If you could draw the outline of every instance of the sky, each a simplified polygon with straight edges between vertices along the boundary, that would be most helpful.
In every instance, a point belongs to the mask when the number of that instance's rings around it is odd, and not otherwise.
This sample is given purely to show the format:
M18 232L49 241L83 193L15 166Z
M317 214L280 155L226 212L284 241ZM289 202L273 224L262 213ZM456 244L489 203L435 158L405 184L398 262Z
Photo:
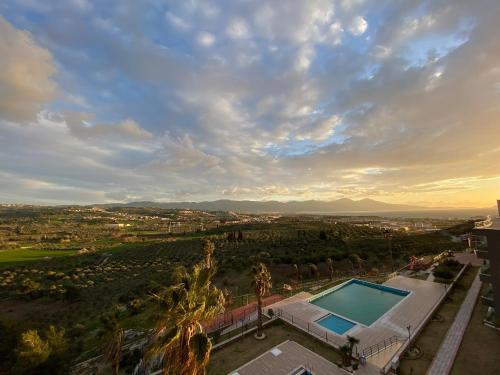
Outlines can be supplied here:
M351 0L231 1L105 0L3 0L0 4L0 203L97 203L145 200L166 201L194 201L219 199L288 200L363 198L436 207L493 207L500 191L500 0Z

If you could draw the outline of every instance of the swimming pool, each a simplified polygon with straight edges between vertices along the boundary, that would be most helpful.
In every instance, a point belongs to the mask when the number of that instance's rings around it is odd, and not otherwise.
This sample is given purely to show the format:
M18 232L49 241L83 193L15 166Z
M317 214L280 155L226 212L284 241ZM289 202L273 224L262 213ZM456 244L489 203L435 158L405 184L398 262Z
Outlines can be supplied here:
M311 300L309 302L324 309L340 316L367 326L373 323L403 299L411 292L368 282L356 279L353 279L343 284L334 288Z
M352 322L333 314L330 314L325 317L321 318L320 320L316 321L316 323L340 335L346 333L349 329L353 328L356 324Z

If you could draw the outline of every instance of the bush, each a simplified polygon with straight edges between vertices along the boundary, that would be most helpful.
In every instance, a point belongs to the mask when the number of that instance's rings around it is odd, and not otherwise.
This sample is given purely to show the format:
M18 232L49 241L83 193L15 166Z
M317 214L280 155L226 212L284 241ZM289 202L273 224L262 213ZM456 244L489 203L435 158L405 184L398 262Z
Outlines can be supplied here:
M42 292L40 286L40 284L28 278L27 278L22 281L20 291L19 289L20 294L24 295L29 296L32 298L36 298L41 296Z
M17 356L17 361L15 367L15 372L26 374L63 374L67 373L67 366L68 362L66 356L68 352L68 346L65 337L65 333L64 329L59 329L50 325L48 329L45 333L45 340L40 336L37 330L29 330L22 334L16 350Z
M435 277L445 279L445 280L449 280L453 278L454 276L454 272L449 269L445 268L440 268L442 269L436 269L433 273Z
M137 299L134 299L127 304L127 308L130 312L130 313L134 315L137 314L143 310L145 304L143 300L139 298L135 298Z

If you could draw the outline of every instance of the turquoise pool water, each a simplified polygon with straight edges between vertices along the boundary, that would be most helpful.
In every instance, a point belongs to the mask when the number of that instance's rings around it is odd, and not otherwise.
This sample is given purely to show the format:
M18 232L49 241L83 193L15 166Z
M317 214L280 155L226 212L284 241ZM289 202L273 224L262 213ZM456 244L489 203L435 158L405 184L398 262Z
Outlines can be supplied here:
M363 324L369 326L405 297L409 294L409 292L360 280L354 279L341 286L341 287L332 291L309 302L331 312L346 318Z
M348 331L350 329L355 326L355 323L349 321L338 316L331 314L315 322L324 327L341 335Z

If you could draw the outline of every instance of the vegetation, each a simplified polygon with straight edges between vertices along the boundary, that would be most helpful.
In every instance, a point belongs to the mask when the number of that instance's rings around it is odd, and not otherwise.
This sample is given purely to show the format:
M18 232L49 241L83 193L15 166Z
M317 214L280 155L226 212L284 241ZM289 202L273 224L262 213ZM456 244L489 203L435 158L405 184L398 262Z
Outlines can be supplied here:
M252 286L256 295L258 304L258 323L257 328L256 337L261 338L266 337L263 335L262 326L263 318L262 313L263 297L268 294L272 286L271 276L266 267L263 263L260 263L253 267L252 268L252 276L253 274Z
M119 315L118 311L116 311L112 314L105 315L101 318L102 326L102 335L104 344L103 346L104 358L111 366L113 375L118 375L121 356L121 350L124 340L124 334L118 319Z
M45 333L45 338L40 337L37 330L29 330L21 334L20 340L16 349L17 357L17 361L14 367L15 371L24 373L33 374L47 373L60 374L65 373L67 366L64 362L64 356L66 355L67 345L64 329L59 329L51 325Z
M472 374L478 371L478 364L480 364L482 374L494 374L498 372L498 358L500 358L500 332L484 325L483 320L487 313L488 307L478 298L474 311L453 365L451 373L455 375L465 375ZM485 292L488 286L483 284L481 295Z
M267 351L287 340L292 340L323 357L333 363L338 362L341 357L337 351L333 350L331 346L324 343L316 339L312 336L299 330L292 326L280 321L276 321L268 325L266 325L263 330L267 338L256 345L255 339L252 335L248 335L216 350L212 353L210 362L207 369L209 375L227 374Z
M65 329L70 352L67 364L73 364L102 353L101 317L118 307L119 313L116 318L123 330L132 330L143 337L149 329L155 327L160 301L151 298L176 285L175 269L192 270L197 263L207 265L207 255L217 266L218 272L212 276L212 284L223 290L230 308L252 300L247 293L254 294L249 271L254 264L265 263L275 286L286 284L296 288L298 283L318 278L347 277L361 273L375 275L391 269L384 232L376 226L383 219L373 217L356 219L324 216L295 216L283 217L143 208L28 207L0 208L0 321L6 321L9 327L0 338L0 360L12 367L16 361L15 347L26 330L36 330L41 338L51 325ZM429 220L429 226L440 227L444 231L393 231L393 251L396 266L406 264L409 255L434 254L446 249L460 249L462 245L451 241L447 231L460 221ZM282 292L276 286L270 293ZM203 243L200 254L200 240L210 240Z
M433 272L434 276L442 281L446 282L450 282L456 275L462 266L459 262L453 259L448 258L442 262L435 268Z
M192 273L188 273L184 266L177 269L173 285L157 295L160 303L160 312L153 338L154 343L149 354L150 359L158 355L162 357L164 373L174 375L190 375L203 374L209 359L211 347L211 342L203 331L200 322L204 320L208 320L213 318L224 309L224 298L222 292L212 284L212 279L216 272L215 268L212 264L211 255L213 248L210 243L204 241L204 262L194 266Z
M415 346L419 348L423 354L419 359L408 359L402 358L400 366L400 375L422 375L426 374L427 370L439 348L461 305L477 273L477 268L473 267L469 267L462 275L455 285L453 289L440 307L436 313L444 319L443 321L431 321L426 326L415 342Z

